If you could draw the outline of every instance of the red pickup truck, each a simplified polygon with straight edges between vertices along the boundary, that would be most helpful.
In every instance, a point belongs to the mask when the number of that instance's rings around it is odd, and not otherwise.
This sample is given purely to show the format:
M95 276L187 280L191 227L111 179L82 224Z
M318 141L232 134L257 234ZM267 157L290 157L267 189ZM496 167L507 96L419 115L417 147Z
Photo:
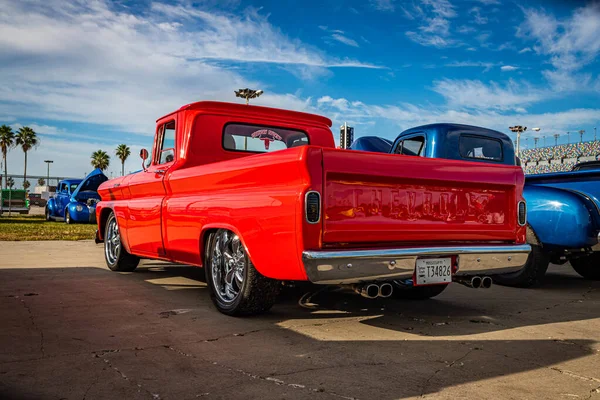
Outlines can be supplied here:
M226 315L247 315L267 311L274 303L282 281L309 281L316 284L349 285L366 297L430 298L438 294L453 280L475 287L489 287L495 274L518 270L525 264L530 248L525 241L526 229L519 216L524 178L520 167L361 152L335 148L330 119L315 115L263 107L213 102L197 102L158 119L151 161L146 163L148 152L142 149L143 171L104 182L98 191L103 200L97 204L98 242L104 242L106 265L114 271L133 271L141 258L159 259L205 267L207 282L215 306Z

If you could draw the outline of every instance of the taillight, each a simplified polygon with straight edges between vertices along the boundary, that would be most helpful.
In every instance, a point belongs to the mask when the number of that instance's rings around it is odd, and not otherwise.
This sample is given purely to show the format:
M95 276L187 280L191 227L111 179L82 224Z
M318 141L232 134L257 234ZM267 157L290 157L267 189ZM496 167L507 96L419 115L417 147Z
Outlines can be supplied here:
M306 193L305 202L305 209L306 219L308 223L314 224L319 222L320 218L321 207L320 196L319 192L314 191L310 191Z
M526 204L523 200L518 203L518 222L520 226L524 226L526 223Z

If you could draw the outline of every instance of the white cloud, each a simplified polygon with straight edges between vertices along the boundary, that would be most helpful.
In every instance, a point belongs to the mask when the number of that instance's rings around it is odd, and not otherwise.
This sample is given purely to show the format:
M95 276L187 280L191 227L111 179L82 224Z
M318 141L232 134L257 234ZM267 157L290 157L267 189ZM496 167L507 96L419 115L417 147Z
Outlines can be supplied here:
M469 10L469 14L471 14L473 18L473 22L474 22L479 25L483 25L488 23L488 18L482 15L481 12L481 8L479 7L474 7Z
M517 53L521 54L528 53L526 52L530 52L533 50L529 47L526 47L522 49Z
M405 33L408 38L413 41L424 46L443 48L456 46L460 44L456 39L452 38L450 31L450 19L457 16L454 6L447 0L420 0L420 4L412 3L413 14L408 9L403 8L404 15L411 19L419 19L419 25L417 31L408 31Z
M114 11L104 1L67 3L57 0L31 0L16 2L4 2L0 20L0 118L36 115L40 118L78 121L112 125L125 130L137 132L151 132L154 118L185 103L201 99L230 98L233 89L258 83L246 79L234 70L220 67L215 61L278 63L284 65L314 68L347 67L370 67L359 62L332 58L323 52L288 37L272 26L265 17L250 9L243 18L211 13L198 9L154 3L151 16L145 17ZM203 24L191 23L199 19Z
M497 109L471 109L453 105L437 107L430 105L425 107L407 103L396 105L372 105L357 101L352 101L342 98L334 99L325 95L326 100L318 104L320 110L331 118L336 126L346 121L355 127L355 132L358 136L362 136L371 129L375 121L386 121L396 125L397 129L380 130L376 127L377 134L393 140L402 130L425 124L444 122L451 122L485 127L508 133L508 127L517 123L528 126L537 126L548 132L575 130L574 124L578 126L593 124L600 118L600 109L574 109L553 113L529 114L521 107L515 107L511 110L502 111Z
M370 0L370 3L371 7L379 11L382 11L391 12L395 11L395 7L394 0Z
M519 69L519 67L508 65L504 65L499 68L503 71L514 71Z
M444 79L439 81L434 82L433 90L445 98L449 107L453 107L478 110L498 110L502 111L511 110L515 110L539 101L545 98L545 93L532 87L526 83L519 83L511 80L504 86L494 82L487 84L477 80L458 80Z
M486 62L461 61L460 62L456 61L458 62L453 62L445 64L446 67L480 67L484 68L484 72L488 71L493 67L499 64L494 63ZM473 50L471 51L477 50L473 48ZM466 49L469 50L471 49Z
M475 0L485 5L499 5L502 3L498 0Z
M337 41L346 45L354 47L359 47L358 43L354 40L343 35L338 33L335 33L331 35L332 38Z
M465 26L463 25L457 29L457 32L464 34L472 33L476 31L476 29L470 26Z
M595 63L600 52L600 4L595 3L576 9L568 19L560 20L543 10L529 9L523 9L525 20L518 30L517 36L535 42L533 49L537 54L548 56L548 60L554 69L542 71L544 75L553 86L555 90L564 91L585 89L591 78L590 74L583 74L579 71L587 65Z

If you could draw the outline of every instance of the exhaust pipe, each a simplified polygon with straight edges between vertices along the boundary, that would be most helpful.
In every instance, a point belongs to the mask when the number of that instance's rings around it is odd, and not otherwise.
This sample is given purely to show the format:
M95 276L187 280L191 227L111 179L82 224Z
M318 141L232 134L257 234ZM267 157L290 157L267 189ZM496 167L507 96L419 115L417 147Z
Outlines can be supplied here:
M482 285L482 278L478 276L474 276L472 277L459 277L455 278L455 282L459 283L465 286L476 289L481 287Z
M354 291L364 297L371 299L373 299L379 296L379 286L375 284L369 284L365 285L358 285L354 286Z
M378 296L383 298L387 298L391 296L393 292L393 286L388 283L384 283L379 286Z
M482 278L481 284L481 288L487 289L491 287L493 282L491 277L487 276L486 276Z

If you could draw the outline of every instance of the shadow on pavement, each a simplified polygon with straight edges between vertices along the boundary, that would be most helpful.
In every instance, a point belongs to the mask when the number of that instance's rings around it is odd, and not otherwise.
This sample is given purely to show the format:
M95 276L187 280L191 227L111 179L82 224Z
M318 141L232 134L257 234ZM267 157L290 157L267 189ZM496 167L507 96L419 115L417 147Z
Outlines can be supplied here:
M39 269L2 269L0 317L5 328L0 331L0 397L25 398L192 398L212 395L217 398L366 398L395 399L453 390L454 396L465 395L456 385L499 379L497 386L510 379L508 387L518 395L528 382L512 376L521 372L551 374L550 381L567 388L572 378L558 366L596 353L594 340L575 338L552 340L547 332L537 336L525 333L505 335L496 333L538 325L592 319L599 315L598 302L591 302L572 312L560 312L563 305L577 306L589 283L572 286L573 293L495 288L479 292L460 287L451 288L437 299L421 302L367 300L345 291L322 291L314 296L308 309L297 304L300 295L320 288L301 285L284 291L280 301L269 314L250 318L231 318L220 314L212 307L200 268L148 263L134 273L115 273L99 268ZM589 393L593 381L577 380L582 393ZM572 365L569 374L585 374ZM471 396L485 398L485 388ZM557 306L548 309L548 300Z

